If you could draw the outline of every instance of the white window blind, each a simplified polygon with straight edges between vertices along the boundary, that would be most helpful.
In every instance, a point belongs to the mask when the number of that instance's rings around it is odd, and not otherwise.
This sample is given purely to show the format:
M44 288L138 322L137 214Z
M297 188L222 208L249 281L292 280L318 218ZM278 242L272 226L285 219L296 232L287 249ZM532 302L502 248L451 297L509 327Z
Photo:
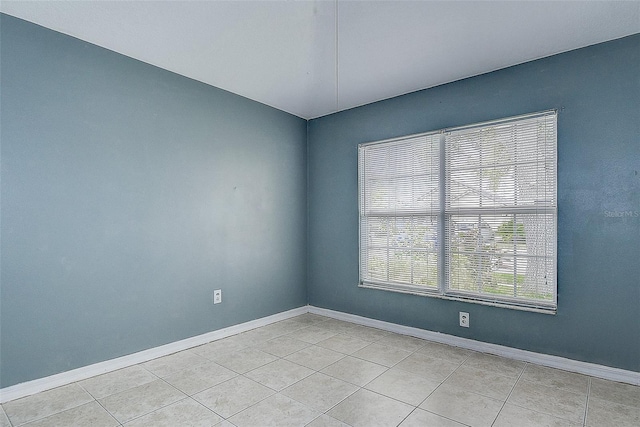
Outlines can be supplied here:
M556 230L557 212L556 189L556 112L548 111L534 114L359 146L360 238L360 284L365 286L548 311L556 308Z
M388 142L381 144L361 147L359 157L360 185L361 228L360 257L361 278L365 281L374 284L417 285L437 290L438 285L437 268L438 256L436 244L439 209L439 134L427 134Z

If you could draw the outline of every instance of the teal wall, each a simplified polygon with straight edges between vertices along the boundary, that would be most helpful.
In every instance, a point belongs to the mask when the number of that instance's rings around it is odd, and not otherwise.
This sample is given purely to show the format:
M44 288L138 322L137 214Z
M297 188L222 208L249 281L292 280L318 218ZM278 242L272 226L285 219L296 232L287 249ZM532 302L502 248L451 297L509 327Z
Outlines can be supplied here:
M638 316L640 305L640 34L581 49L334 114L310 121L308 139L308 296L311 305L482 341L636 371L640 371L640 323ZM376 290L358 288L357 144L377 140L534 112L553 108L559 109L558 128L558 312L555 316ZM471 328L458 327L458 311L470 312Z
M6 15L0 15L1 150L0 383L2 387L95 363L305 305L306 301L306 120ZM223 304L212 306L212 290L223 289Z

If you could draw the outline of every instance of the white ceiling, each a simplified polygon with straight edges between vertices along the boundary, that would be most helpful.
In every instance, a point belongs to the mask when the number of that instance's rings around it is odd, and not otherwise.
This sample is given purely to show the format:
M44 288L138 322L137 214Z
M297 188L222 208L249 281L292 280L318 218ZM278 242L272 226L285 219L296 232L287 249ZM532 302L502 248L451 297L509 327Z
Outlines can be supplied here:
M194 79L204 82L308 119L558 53L640 32L640 1L348 1L342 0L306 1L13 1L1 0L0 11L41 25Z

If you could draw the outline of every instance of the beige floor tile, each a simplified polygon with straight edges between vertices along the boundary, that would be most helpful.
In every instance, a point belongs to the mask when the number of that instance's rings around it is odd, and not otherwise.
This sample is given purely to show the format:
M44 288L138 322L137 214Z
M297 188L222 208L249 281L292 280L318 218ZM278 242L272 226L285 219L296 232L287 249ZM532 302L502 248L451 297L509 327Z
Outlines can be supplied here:
M393 334L389 332L374 328L357 325L351 330L344 331L345 334L350 335L363 340L371 342L376 342L380 340Z
M308 326L318 324L329 320L329 318L324 316L317 315L312 313L307 313L305 314L290 318L289 320L303 324Z
M396 426L406 418L414 408L412 406L367 390L361 389L340 403L326 414L351 426L358 427Z
M350 356L347 356L337 362L323 369L322 372L335 378L337 378L359 386L363 386L387 370L386 367L367 361L355 358Z
M10 421L14 426L49 416L84 404L92 401L93 399L87 392L78 385L74 383L9 402L3 404L3 407Z
M339 353L331 350L313 345L305 348L285 357L285 359L317 371L322 369L332 364L346 356L342 353Z
M11 427L9 420L4 411L4 410L1 405L0 408L0 427Z
M282 334L272 329L264 329L264 327L254 329L237 335L236 338L240 344L244 344L248 347L254 347L264 342L282 335Z
M193 396L194 399L223 417L227 418L270 396L276 392L254 381L242 376L239 376L208 389Z
M576 423L583 423L586 406L586 393L579 394L564 390L546 386L520 379L508 399L508 403L527 408L536 411L541 412Z
M460 389L444 385L441 385L438 389L429 396L420 406L420 408L452 420L471 426L491 426L503 405L502 401L494 399Z
M424 410L417 408L400 424L400 427L464 427L464 425Z
M283 359L280 359L268 364L247 373L247 377L261 384L274 390L279 391L305 378L314 373L313 370Z
M473 354L473 351L468 350L453 346L429 341L425 341L424 344L417 352L424 354L428 356L446 360L452 362L463 363L469 356Z
M100 404L106 409L119 421L123 423L151 412L178 401L184 399L186 395L160 379L149 383L111 395L99 400Z
M192 395L230 379L238 375L237 373L213 362L206 363L182 370L165 378L164 380L188 395Z
M351 427L346 424L336 419L323 414L311 422L305 427Z
M524 380L556 388L563 389L577 393L587 393L589 378L588 376L533 364L528 363L521 377Z
M158 358L142 364L143 367L152 373L160 377L165 377L187 368L207 362L207 359L189 350L185 350L177 353Z
M352 336L343 334L338 334L317 344L318 346L342 353L346 354L350 354L354 353L370 344L370 342L356 338Z
M277 336L280 336L288 334L296 330L309 326L302 323L289 319L285 320L268 325L261 328L277 334Z
M355 324L348 322L330 318L323 323L322 322L322 327L343 334L352 331L360 326Z
M423 377L433 381L442 382L459 367L459 363L444 360L427 356L420 353L414 353L409 356L397 364L395 367Z
M499 375L517 377L521 374L526 364L525 362L518 361L506 358L485 353L473 353L464 361L464 365L493 372Z
M281 393L318 411L325 412L358 390L357 386L320 373L316 373L284 389Z
M337 335L337 332L325 329L321 327L312 325L295 331L287 335L287 336L312 344L316 344L321 341L325 340L333 336Z
M208 359L213 360L224 355L245 349L247 348L247 344L235 336L233 336L211 342L191 349L192 352Z
M640 406L629 406L600 399L593 397L589 397L588 408L586 423L587 427L635 427L640 426Z
M262 343L256 347L257 349L279 357L284 357L311 345L311 344L286 336L281 336Z
M77 383L80 385L96 399L98 399L144 384L157 380L158 377L154 375L140 365L135 365L84 380Z
M188 398L164 407L151 413L126 423L124 427L172 427L176 426L185 427L208 427L216 425L223 420L222 418L207 408L192 399Z
M411 355L411 352L398 348L392 347L378 343L373 343L354 353L353 356L359 358L389 367L396 365L397 363Z
M258 426L265 427L293 427L304 426L320 415L318 412L292 399L282 395L276 394L253 406L237 414L230 418L231 422L238 427L254 427Z
M559 418L546 414L517 406L507 403L500 412L492 427L511 427L515 426L522 427L581 427L581 423L576 424L564 419Z
M487 396L493 398L505 401L516 383L516 378L499 375L492 372L463 365L461 366L447 378L444 384Z
M425 342L424 340L414 337L406 335L396 334L390 334L377 341L380 344L404 350L412 352L417 350L424 346Z
M602 379L596 378L591 379L590 397L594 397L600 399L618 403L625 405L640 407L640 386L636 386Z
M54 426L77 427L84 427L88 426L97 427L114 427L121 424L114 418L99 404L95 400L83 405L52 415L43 419L25 424L24 427L49 427Z
M242 374L271 362L277 359L277 357L254 348L246 348L236 352L223 355L214 359L215 362L238 373Z
M439 382L431 381L424 378L403 370L392 368L387 371L369 383L365 388L383 395L396 399L414 406L418 405L434 391L440 384Z

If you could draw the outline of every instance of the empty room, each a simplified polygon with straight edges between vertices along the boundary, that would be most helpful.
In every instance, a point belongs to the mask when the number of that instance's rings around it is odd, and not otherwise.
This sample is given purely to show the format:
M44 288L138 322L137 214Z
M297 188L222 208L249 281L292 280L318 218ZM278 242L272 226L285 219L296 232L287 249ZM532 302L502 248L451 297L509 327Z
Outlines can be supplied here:
M4 1L0 2L0 427L35 426L312 426L495 426L639 426L640 418L640 1Z

